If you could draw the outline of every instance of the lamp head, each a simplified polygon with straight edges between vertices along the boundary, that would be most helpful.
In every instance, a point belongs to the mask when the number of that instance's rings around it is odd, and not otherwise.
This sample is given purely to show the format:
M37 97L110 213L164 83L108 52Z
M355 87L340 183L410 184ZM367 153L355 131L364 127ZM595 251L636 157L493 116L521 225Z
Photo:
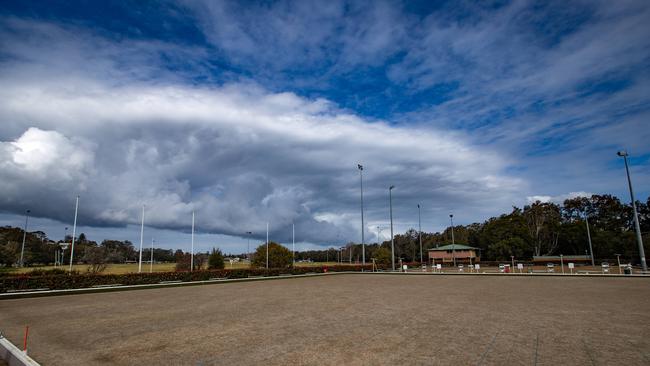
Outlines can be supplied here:
M358 168L359 170L363 170L363 166L360 164L358 164Z
M449 217L452 218L453 218L453 214L450 214Z
M624 150L620 150L622 151L618 151L617 154L618 156L623 157L628 156L628 153Z
M392 184L389 188L389 190L391 190L395 188L394 184L393 186Z

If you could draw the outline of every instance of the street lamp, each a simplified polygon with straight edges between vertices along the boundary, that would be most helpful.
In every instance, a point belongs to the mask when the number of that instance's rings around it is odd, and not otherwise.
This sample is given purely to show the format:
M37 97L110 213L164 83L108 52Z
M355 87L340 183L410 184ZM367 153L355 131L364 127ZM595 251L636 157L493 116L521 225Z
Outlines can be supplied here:
M22 245L21 250L20 263L20 267L24 267L24 252L26 237L26 233L28 222L28 221L30 210L26 210L25 213L25 224L23 234Z
M418 209L418 215L419 231L419 235L420 255L420 264L424 263L423 262L423 254L422 239L421 220L421 209L420 204L417 205Z
M452 255L453 263L454 267L456 267L455 248L454 230L453 219L453 214L449 214L451 226L452 245Z
M361 196L360 200L361 206L361 224L362 258L362 265L365 265L365 251L364 222L364 218L363 197L363 181L362 177L363 167L361 164L358 164L358 168L360 175L360 180ZM363 271L363 266L362 269Z
M618 266L619 274L622 274L621 271L620 258L621 254L615 254L615 255L617 258L617 262Z
M633 210L634 219L636 234L637 242L639 249L639 253L643 272L647 272L647 266L644 251L643 243L641 233L636 206L630 175L629 170L627 158L628 154L625 150L617 152L617 155L624 158L625 165L628 183Z
M395 260L394 251L394 243L393 226L392 205L392 189L396 188L392 184L389 188L389 199L390 215L390 219L391 241L391 257L392 271L395 271L395 263L394 258Z

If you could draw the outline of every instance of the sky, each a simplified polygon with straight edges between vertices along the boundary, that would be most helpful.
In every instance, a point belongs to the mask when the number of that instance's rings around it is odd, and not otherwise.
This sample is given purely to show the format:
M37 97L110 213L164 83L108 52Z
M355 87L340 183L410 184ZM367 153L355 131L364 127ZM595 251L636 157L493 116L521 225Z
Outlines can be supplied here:
M444 231L453 212L455 224L477 223L538 199L558 201L571 196L610 193L629 201L623 161L615 153L626 148L637 199L646 201L650 188L650 1L373 1L249 1L52 1L2 1L0 12L0 225L24 226L26 209L31 211L27 230L42 230L55 240L71 233L77 195L79 199L77 234L83 231L91 240L116 239L140 243L140 227L144 205L145 245L189 250L192 216L195 212L196 251L217 247L234 254L265 241L268 222L270 239L291 245L293 224L298 249L323 248L361 239L360 174L356 164L363 164L364 234L366 242L389 239L389 185L396 185L392 192L394 229L398 233L418 226L418 203L424 232Z

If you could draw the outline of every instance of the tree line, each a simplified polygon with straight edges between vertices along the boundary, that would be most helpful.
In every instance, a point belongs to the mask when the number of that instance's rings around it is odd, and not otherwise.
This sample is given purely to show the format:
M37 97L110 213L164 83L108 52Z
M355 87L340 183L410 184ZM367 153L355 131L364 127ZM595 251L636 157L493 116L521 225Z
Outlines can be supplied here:
M639 258L634 229L632 206L611 195L593 195L589 197L578 197L566 200L561 204L537 201L522 208L515 207L509 212L482 222L453 226L455 242L479 248L481 259L489 261L509 260L512 255L521 259L541 255L588 255L587 220L589 225L595 259L613 259L617 253L629 261L637 262ZM129 241L105 240L100 243L90 240L82 232L75 241L75 263L125 263L139 261L138 249ZM49 240L43 231L27 232L25 243L24 259L25 265L53 264L60 242L71 242L71 235L60 241ZM360 243L337 244L336 248L295 252L295 259L322 262L361 262L362 250ZM23 235L22 228L2 227L0 231L0 266L13 266L19 261ZM394 236L396 258L408 262L418 262L420 257L419 232L413 228ZM447 227L444 231L432 233L422 232L423 257L426 262L427 249L451 243L451 227ZM159 262L176 262L189 269L190 254L179 250L154 248L154 259ZM379 243L370 243L365 246L367 263L373 258L381 262L390 261L390 240ZM650 241L650 196L645 203L637 202L640 224L646 250ZM194 253L194 266L207 267L210 253ZM70 248L64 254L64 264L69 264ZM143 250L143 260L148 260L150 253L148 248Z
M528 259L541 255L588 255L587 221L590 231L594 255L598 259L616 259L615 254L621 254L627 261L638 262L639 257L634 228L632 204L623 203L614 195L594 195L590 197L578 197L565 200L562 204L537 201L521 208L515 207L509 212L482 222L465 225L458 225L453 227L455 243L479 248L482 260L492 261L509 260L511 256ZM297 260L330 261L338 261L341 255L344 262L359 262L362 256L362 249L360 243L347 243L325 250L313 250L296 253ZM413 228L404 233L395 235L394 240L396 260L401 259L406 262L420 262L419 232ZM423 260L427 259L427 249L433 248L451 243L451 227L447 227L444 231L432 233L422 232ZM636 202L645 251L648 252L650 237L650 196L646 202ZM387 249L390 257L390 239L379 243L366 244L366 260L373 258L385 258Z

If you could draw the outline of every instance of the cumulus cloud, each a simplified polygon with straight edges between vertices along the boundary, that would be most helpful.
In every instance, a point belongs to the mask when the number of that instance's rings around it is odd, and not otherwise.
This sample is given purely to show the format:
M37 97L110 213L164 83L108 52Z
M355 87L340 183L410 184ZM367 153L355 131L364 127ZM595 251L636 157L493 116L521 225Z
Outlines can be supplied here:
M551 203L562 204L565 200L574 198L579 197L592 197L593 193L584 192L571 192L564 194L554 196L546 195L542 195L528 196L526 201L530 204L538 201L544 203Z
M187 229L191 212L196 210L200 229L235 236L251 230L261 235L267 221L279 236L294 222L309 242L327 242L339 237L355 238L356 220L339 220L358 209L358 161L366 166L366 200L369 220L383 220L387 184L397 184L399 199L412 205L420 200L433 201L442 206L454 202L477 206L493 201L496 193L509 195L524 183L503 174L508 161L489 151L465 145L462 137L443 132L395 127L382 122L371 122L339 110L322 100L307 100L290 93L268 93L248 85L231 85L220 88L207 88L170 85L163 87L143 85L119 87L94 83L91 94L49 86L45 92L41 84L21 83L1 92L0 110L4 120L19 119L32 121L30 127L15 140L2 142L5 165L0 177L4 184L3 207L18 212L28 203L29 197L37 197L43 214L56 219L65 219L46 207L58 207L79 193L83 198L82 212L88 225L121 225L137 222L140 205L147 205L147 223L157 227Z
M158 228L188 230L192 211L196 211L199 230L236 236L251 230L260 238L268 220L274 236L286 239L292 222L305 241L322 244L336 239L359 240L359 178L356 163L363 164L368 231L388 220L388 186L395 183L394 202L397 231L413 227L417 221L416 203L423 204L424 229L439 230L451 210L462 222L480 220L521 204L525 197L555 200L568 191L612 192L612 187L626 188L612 152L625 144L637 156L648 153L648 34L649 7L643 1L534 4L528 1L505 2L494 6L472 3L437 6L419 13L409 3L377 2L370 7L344 2L280 2L246 6L233 2L191 2L184 2L165 13L164 35L179 22L201 34L192 39L157 37L138 29L121 32L111 25L92 24L73 18L47 20L7 15L0 16L0 210L18 214L28 207L42 217L66 221L75 195L82 196L81 215L89 226L118 226L138 223L141 205L147 205L147 223ZM641 186L650 179L644 161L631 171ZM548 196L533 197L535 192L548 192Z

